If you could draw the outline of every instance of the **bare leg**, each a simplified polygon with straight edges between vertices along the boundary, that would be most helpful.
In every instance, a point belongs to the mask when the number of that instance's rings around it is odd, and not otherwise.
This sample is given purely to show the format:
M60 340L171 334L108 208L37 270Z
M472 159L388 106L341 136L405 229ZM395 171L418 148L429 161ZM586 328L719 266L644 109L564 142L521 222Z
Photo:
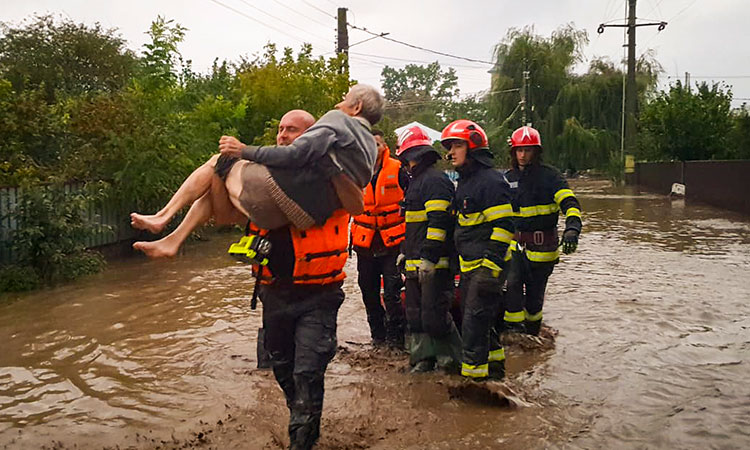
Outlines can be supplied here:
M214 172L217 160L219 155L214 155L208 161L192 172L169 201L166 206L154 215L143 215L136 213L131 213L131 226L135 228L149 231L153 233L159 233L170 221L175 214L185 206L194 202L206 193L210 188L215 174Z
M159 240L151 242L138 241L133 244L133 248L143 252L151 258L170 257L175 255L183 243L194 229L205 223L213 216L217 224L223 224L242 223L247 220L247 215L234 207L224 183L215 175L210 190L194 202L183 220L177 228L167 236ZM230 171L227 180L231 178L233 172L240 173L242 164L238 162ZM234 178L239 180L239 176L235 174Z

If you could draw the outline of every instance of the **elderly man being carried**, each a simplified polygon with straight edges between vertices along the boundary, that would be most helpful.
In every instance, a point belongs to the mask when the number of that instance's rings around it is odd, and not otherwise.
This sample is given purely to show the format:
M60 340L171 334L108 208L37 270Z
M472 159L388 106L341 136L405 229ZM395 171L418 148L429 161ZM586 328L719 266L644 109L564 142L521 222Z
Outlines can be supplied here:
M344 99L289 146L246 146L233 137L222 136L219 147L221 155L216 155L189 176L167 205L155 215L131 214L131 225L135 228L147 230L155 233L161 231L179 210L197 200L204 202L203 214L188 215L177 230L163 239L152 242L136 242L133 247L152 257L174 256L191 231L212 217L219 223L232 223L247 217L263 228L272 229L290 224L302 230L324 223L336 209L343 208L355 215L363 212L363 198L362 189L370 180L377 155L376 143L370 132L371 125L379 121L383 114L384 100L378 91L370 86L359 84L352 87Z

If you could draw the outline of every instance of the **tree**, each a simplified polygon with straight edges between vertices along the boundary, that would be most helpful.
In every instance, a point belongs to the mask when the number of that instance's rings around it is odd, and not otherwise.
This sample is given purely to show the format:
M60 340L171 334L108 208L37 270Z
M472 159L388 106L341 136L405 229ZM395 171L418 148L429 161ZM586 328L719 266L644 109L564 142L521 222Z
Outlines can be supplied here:
M668 92L663 91L647 104L641 115L640 122L641 131L656 147L661 155L668 159L675 159L683 161L725 158L730 145L729 136L733 124L730 112L732 95L731 90L720 83L715 83L710 86L705 82L697 84L694 90L678 81L670 87Z
M133 53L125 48L125 41L112 29L103 29L99 23L90 26L75 23L69 20L55 21L51 16L36 16L25 26L2 23L0 39L0 76L10 81L16 92L43 88L47 102L53 102L57 92L73 95L102 91L114 91L124 86L129 79L136 64L136 59Z

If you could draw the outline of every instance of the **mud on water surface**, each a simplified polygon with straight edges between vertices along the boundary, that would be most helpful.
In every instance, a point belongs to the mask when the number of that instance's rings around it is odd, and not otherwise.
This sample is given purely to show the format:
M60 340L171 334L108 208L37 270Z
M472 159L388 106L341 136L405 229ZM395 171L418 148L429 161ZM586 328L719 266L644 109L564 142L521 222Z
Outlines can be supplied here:
M510 339L506 346L508 379L479 391L454 376L439 374L413 375L406 373L407 356L370 348L364 310L356 286L355 261L350 261L345 300L339 315L339 352L328 369L320 449L637 448L750 448L750 384L747 379L750 350L750 220L723 211L630 190L612 188L604 181L573 182L584 208L584 234L577 254L563 258L551 278L545 309L545 339ZM106 272L71 285L12 298L0 303L0 448L169 448L278 449L286 447L288 411L271 372L256 369L255 343L261 312L248 309L252 282L247 269L224 256L235 234L216 234L210 241L191 243L180 256L168 261L130 260L112 263Z

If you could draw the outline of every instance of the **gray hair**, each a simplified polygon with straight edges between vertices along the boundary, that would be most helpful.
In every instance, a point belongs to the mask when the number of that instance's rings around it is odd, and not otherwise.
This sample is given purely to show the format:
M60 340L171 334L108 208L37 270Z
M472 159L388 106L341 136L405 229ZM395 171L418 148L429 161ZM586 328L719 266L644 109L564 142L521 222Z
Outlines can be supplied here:
M372 86L360 83L351 87L350 92L351 98L354 103L362 101L362 108L360 114L360 116L366 119L373 125L380 121L384 113L385 105L385 100L378 90Z

